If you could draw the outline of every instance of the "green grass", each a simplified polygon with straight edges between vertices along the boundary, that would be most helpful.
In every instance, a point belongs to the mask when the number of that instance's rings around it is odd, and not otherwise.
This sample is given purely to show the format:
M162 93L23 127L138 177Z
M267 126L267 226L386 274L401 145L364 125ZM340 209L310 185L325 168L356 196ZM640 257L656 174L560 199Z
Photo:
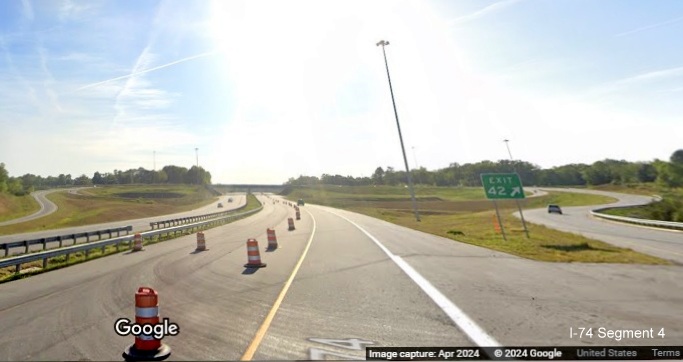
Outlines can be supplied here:
M164 215L192 210L216 201L216 197L202 187L181 185L175 186L161 185L157 186L151 185L135 186L117 186L90 188L80 191L80 194L71 194L66 191L56 192L46 196L58 206L58 211L42 218L18 224L0 226L0 235L53 229L65 227L86 225ZM164 197L158 198L151 197L155 192L171 192L182 194L182 197L168 198ZM136 198L117 197L121 193L138 193L148 196Z
M31 195L17 196L5 193L0 193L0 222L14 219L30 215L40 210L40 206Z
M8 268L0 269L0 283L8 282L14 280L21 279L46 272L97 259L106 256L130 250L127 243L121 243L117 251L116 245L109 245L104 248L104 252L101 248L90 250L86 259L85 251L76 253L70 255L68 261L65 255L55 257L47 260L47 267L43 269L43 261L38 261L27 263L22 265L22 270L29 270L34 267L38 269L22 273L17 274L14 267ZM204 227L190 231L186 231L176 234L159 235L143 240L143 246L150 245L184 236L190 235L198 231L209 229L210 227ZM242 213L259 208L261 205L254 195L249 195L247 199L247 203L246 207L240 210L234 211L228 214L237 214Z
M409 189L401 186L345 186L319 185L317 186L293 188L291 192L287 194L288 198L295 200L299 198L309 199L316 198L320 198L332 200L375 200L380 201L403 200L410 200L410 196ZM415 186L415 193L417 199L434 199L436 198L448 201L475 200L479 200L486 199L482 187L447 187Z
M609 204L619 201L616 199L611 197L599 195L564 192L549 192L548 195L532 198L528 198L523 201L524 208L541 208L545 207L549 204L556 204L562 207Z
M382 197L397 192L397 188L391 189L377 187L379 193L364 200L358 195L368 195L368 188L357 190L332 191L328 188L314 188L293 191L286 197L293 201L301 197L308 202L341 208L361 213L393 223L432 234L534 260L556 262L667 264L672 264L668 261L584 237L578 234L566 233L535 224L527 223L530 239L526 239L520 220L511 215L516 209L515 200L498 201L508 241L504 241L501 234L495 232L493 220L495 214L493 202L483 199L473 199L473 193L477 190L483 194L480 188L452 188L448 190L432 190L426 195L445 194L451 196L448 200L444 198L419 201L418 206L421 216L421 223L414 220L411 201L388 201ZM548 195L521 200L521 204L525 209L545 207L549 204L558 204L562 206L577 206L607 204L618 201L614 198L597 195L562 192L550 192ZM346 195L356 195L355 199Z
M372 188L363 187L358 190L353 190L357 187L345 187L347 191L330 192L330 187L317 187L294 191L286 195L288 199L294 201L301 197L307 202L341 208L373 208L397 210L412 210L412 202L409 196L390 198L391 192L396 193L399 188L385 187L376 187L380 191L380 195L366 195L367 191ZM431 194L425 191L422 197L418 197L418 208L421 213L436 214L456 214L486 211L495 209L493 204L489 199L475 199L474 190L483 195L481 188L430 188L437 190ZM545 196L531 197L520 201L520 206L526 209L533 208L543 208L550 204L558 204L562 206L575 206L614 203L616 199L599 195L583 194L576 194L564 192L552 192ZM499 200L497 205L502 208L517 208L515 200ZM448 199L435 196L440 195L449 195Z
M650 196L654 195L658 195L666 191L661 187L653 183L633 183L635 184L618 185L614 185L610 184L608 185L590 186L589 189L604 191L616 192L623 193L641 195Z
M604 213L610 215L635 218L650 219L651 217L651 210L646 207L629 207L627 208L620 208L610 209L602 211Z
M421 222L415 221L413 214L409 211L355 208L350 210L414 229L466 243L487 248L538 261L557 262L608 263L672 265L669 261L611 245L603 242L587 238L577 234L561 232L541 225L532 224L527 222L530 238L526 238L520 220L510 215L514 210L510 209L501 210L504 230L506 231L507 241L503 240L502 234L496 232L494 226L495 213L491 211L453 215L421 215Z

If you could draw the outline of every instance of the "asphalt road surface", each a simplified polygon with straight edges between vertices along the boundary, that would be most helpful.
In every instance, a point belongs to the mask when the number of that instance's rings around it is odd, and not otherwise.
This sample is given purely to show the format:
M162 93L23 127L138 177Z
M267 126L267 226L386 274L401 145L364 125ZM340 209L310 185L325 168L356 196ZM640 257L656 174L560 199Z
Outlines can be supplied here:
M0 243L37 239L39 238L64 235L69 235L75 233L103 230L110 228L122 227L130 225L133 227L133 233L136 232L150 230L150 223L153 222L199 215L232 210L245 205L247 201L246 195L243 193L221 195L217 201L202 207L190 211L173 214L130 220L111 222L75 227L71 227L33 232L0 236ZM22 253L25 251L25 247L17 247L10 250L10 255ZM34 245L29 248L33 251L42 249L42 245ZM48 249L58 247L58 242L48 244ZM223 204L223 208L217 208L219 202ZM70 245L71 241L65 241L63 245ZM233 202L228 202L229 197L233 199Z
M124 348L133 343L133 336L118 336L114 330L115 319L135 317L134 294L140 286L153 287L159 294L160 316L180 325L180 334L163 339L172 348L171 360L363 359L366 346L584 345L679 345L683 337L683 280L680 266L656 266L546 263L532 261L415 231L362 215L309 204L303 206L294 231L287 231L287 217L294 217L294 209L262 196L265 208L257 215L204 232L208 251L195 253L196 238L192 235L149 246L143 251L122 253L32 277L0 285L0 319L4 330L0 337L0 360L120 360ZM598 328L615 331L653 329L653 338L629 339L599 338ZM247 270L246 239L257 238L265 268ZM266 252L266 228L274 227L280 248ZM570 336L570 328L594 328L593 338ZM665 338L656 335L664 328Z
M555 229L579 234L615 245L683 264L683 232L674 230L659 229L607 220L591 216L590 211L599 208L598 206L581 206L577 207L562 207L563 214L548 214L546 209L540 209L524 211L524 216L527 221L548 226ZM652 202L652 197L591 190L569 189L544 189L548 191L577 192L603 195L613 197L620 200L616 203L600 206L629 206L646 204Z
M40 210L33 214L29 215L23 217L0 222L0 226L10 225L37 219L48 215L56 211L57 207L53 202L47 199L46 195L57 191L65 191L63 190L43 190L41 191L36 191L31 194L39 204Z

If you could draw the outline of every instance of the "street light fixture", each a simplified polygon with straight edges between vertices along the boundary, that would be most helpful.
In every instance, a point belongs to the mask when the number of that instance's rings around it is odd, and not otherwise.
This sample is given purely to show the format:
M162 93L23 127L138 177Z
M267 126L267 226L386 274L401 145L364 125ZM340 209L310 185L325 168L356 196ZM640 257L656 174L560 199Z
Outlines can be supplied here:
M394 111L401 145L402 153L405 165L408 182L416 221L421 222L420 217L418 212L416 200L412 181L411 172L409 168L405 150L399 121L391 82L387 59L385 50L385 46L390 44L388 41L381 40L375 45L382 47L387 73Z

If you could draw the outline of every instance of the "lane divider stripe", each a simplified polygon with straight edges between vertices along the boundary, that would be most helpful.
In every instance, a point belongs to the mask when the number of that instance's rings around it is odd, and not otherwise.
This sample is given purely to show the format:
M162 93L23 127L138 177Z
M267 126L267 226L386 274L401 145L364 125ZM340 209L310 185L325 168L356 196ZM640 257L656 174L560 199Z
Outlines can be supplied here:
M265 336L266 333L286 294L291 285L307 254L311 245L316 229L316 221L312 214L306 210L313 220L313 228L306 246L302 254L294 268L290 276L265 319L263 323L257 331L252 341L244 353L240 360L243 361L250 361L253 357L257 349Z
M426 279L399 256L393 254L372 235L360 226L346 217L329 210L325 210L349 222L365 234L383 251L433 300L474 343L481 347L502 347L494 338L490 336L460 309Z

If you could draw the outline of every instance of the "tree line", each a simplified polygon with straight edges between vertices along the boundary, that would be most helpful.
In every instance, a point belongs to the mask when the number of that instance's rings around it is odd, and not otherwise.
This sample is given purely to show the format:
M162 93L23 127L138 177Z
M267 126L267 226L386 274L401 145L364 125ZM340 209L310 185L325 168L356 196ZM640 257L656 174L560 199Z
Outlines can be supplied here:
M577 186L655 182L665 187L683 187L683 149L674 152L668 161L656 160L649 162L631 162L623 160L606 159L589 164L571 164L544 169L529 162L505 160L461 164L453 163L447 167L431 171L422 167L411 171L412 182L419 185L442 186L481 186L480 173L498 173L517 172L525 186ZM389 167L377 167L371 177L359 177L324 174L320 176L301 176L289 179L284 185L301 186L319 185L317 184L354 186L365 185L403 185L407 183L406 172Z
M20 196L41 189L77 186L110 185L137 184L194 184L211 185L211 174L201 167L194 166L188 168L171 165L166 166L159 170L148 170L141 167L136 169L118 170L102 173L96 171L91 178L84 174L74 178L71 174L61 174L57 176L44 177L32 174L27 174L17 177L10 177L4 163L0 163L0 192L9 193Z

